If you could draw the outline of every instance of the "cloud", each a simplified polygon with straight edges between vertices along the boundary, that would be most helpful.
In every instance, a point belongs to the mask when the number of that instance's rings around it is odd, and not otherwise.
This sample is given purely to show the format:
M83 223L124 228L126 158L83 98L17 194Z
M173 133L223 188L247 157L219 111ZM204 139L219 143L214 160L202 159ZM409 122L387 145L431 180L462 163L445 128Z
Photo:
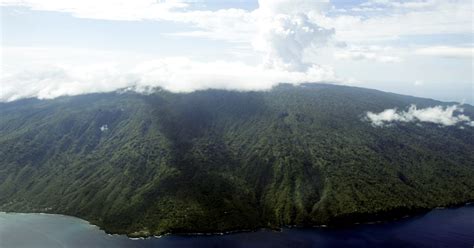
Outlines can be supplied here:
M193 1L168 0L135 0L131 1L115 0L83 0L79 1L73 0L0 0L0 6L16 6L28 8L37 11L50 11L66 13L78 18L117 21L168 21L189 24L193 29L189 30L191 31L170 33L168 35L203 37L211 39L231 41L232 42L249 42L255 33L255 19L251 12L246 10L233 8L224 9L220 9L213 11L193 9Z
M84 57L89 57L94 59L97 63L71 63L64 48L57 50L49 48L42 49L34 48L17 48L7 53L17 52L22 53L24 58L14 63L12 61L6 73L2 73L0 80L0 101L11 101L22 98L35 97L42 99L47 99L65 95L75 95L96 92L108 92L125 88L145 89L149 87L160 87L175 92L187 92L210 88L240 90L266 90L279 83L284 82L296 84L306 82L339 82L343 80L337 78L331 68L313 65L303 71L290 71L259 66L248 65L242 62L215 61L209 62L201 62L182 57L174 57L158 59L151 59L144 57L133 58L130 54L119 55L107 53L103 54L82 49L69 51L75 58L80 54Z
M335 36L338 40L356 42L361 41L395 39L405 35L456 34L472 34L472 3L466 0L390 1L375 0L361 3L359 7L354 7L359 11L349 12L344 9L334 8L333 13L340 13L335 15L326 15L323 10L328 10L330 5L329 1L297 0L259 0L259 8L252 10L247 10L234 8L220 9L212 11L193 9L193 1L163 0L136 0L132 1L114 0L78 0L0 0L0 6L22 6L33 10L63 12L79 18L130 21L150 20L179 22L189 24L197 29L184 32L178 31L172 35L188 35L235 42L249 42L253 40L263 17L268 13L289 15L306 14L310 23L318 23L318 27L337 30ZM362 15L358 12L364 9L370 11L383 11L383 15Z
M421 35L472 34L472 4L468 1L448 1L438 0L416 1L387 1L375 0L359 6L361 11L353 11L336 8L328 1L300 0L259 0L258 8L253 10L230 8L211 10L199 10L193 6L193 1L163 0L138 0L134 1L112 0L97 1L93 0L0 0L0 6L19 6L33 10L61 12L80 18L122 21L153 21L182 23L184 27L166 35L209 39L229 42L231 49L245 45L251 49L231 51L244 61L252 61L252 65L237 61L217 61L205 62L208 58L195 59L185 58L146 58L134 60L133 64L124 62L128 57L119 60L112 58L96 60L79 55L64 59L51 59L49 54L43 54L43 59L30 55L32 62L11 64L12 57L2 55L5 64L2 69L2 88L0 94L2 100L33 96L48 98L60 95L107 91L132 85L158 85L172 90L185 91L210 87L241 89L264 89L277 82L289 81L294 82L329 80L341 81L329 66L324 66L335 58L341 60L360 60L381 63L391 63L401 62L399 68L405 65L407 55L395 52L403 50L394 47L393 51L373 49L373 45L389 40L392 47L394 40L404 36L412 38ZM439 48L419 49L418 55L430 55L472 58L472 48L447 51ZM357 81L369 79L383 81L400 75L393 64L389 64L390 73L373 71L373 66L368 76ZM350 77L361 77L359 65L369 63L348 63L344 61L340 72ZM349 44L345 47L339 47L324 60L319 60L326 47L336 44ZM451 80L461 77L470 78L463 73L453 73L448 70L445 74ZM421 75L414 75L408 82L412 82ZM145 67L153 68L143 72L138 70ZM361 13L365 7L371 14ZM195 69L187 71L183 66L188 66ZM223 71L213 70L212 65ZM217 47L215 54L221 54ZM252 58L245 58L250 53Z
M100 1L90 0L83 0L79 1L71 0L43 0L39 1L33 0L1 0L0 4L4 6L20 6L29 8L34 10L45 11L52 11L69 13L75 17L92 19L115 20L133 21L151 19L171 19L174 11L187 8L189 5L182 1L170 0L163 1L147 0L121 1L123 0L104 0Z
M99 129L100 129L100 131L104 132L109 130L107 129L109 129L107 124L102 125Z
M430 46L432 47L427 47L418 49L414 52L419 55L434 56L449 58L473 58L474 56L474 47L463 47L443 46Z
M338 59L349 60L359 60L374 61L384 63L395 63L403 61L399 56L393 54L393 49L389 47L371 46L364 47L360 46L354 46L348 48L339 50L335 52L334 56Z
M419 109L415 105L411 105L407 111L399 111L395 108L391 109L387 109L379 113L367 112L365 117L375 126L383 126L395 122L420 122L433 123L445 126L452 126L458 124L466 124L474 127L474 121L471 121L470 117L463 114L455 114L456 112L461 113L463 112L463 108L459 107L458 105L454 105L445 107L441 106L430 107Z
M441 34L445 35L450 34L472 34L472 5L471 1L458 0L448 1L440 0L442 1L428 1L424 4L418 1L407 1L396 3L392 1L376 1L380 4L371 4L370 10L373 12L374 8L381 11L376 14L361 15L359 11L332 16L317 15L313 16L322 25L327 28L336 28L336 39L348 42L376 42L399 39L404 36Z
M28 0L20 1L9 0L1 2L6 5L21 5L37 10L68 12L78 17L85 18L119 20L142 20L146 19L167 20L191 23L200 30L170 35L204 36L215 39L227 39L237 42L247 41L261 59L260 64L251 65L236 61L216 61L204 62L181 57L156 58L146 58L135 60L135 64L118 62L130 60L128 55L124 58L108 57L104 59L95 59L96 52L82 51L93 55L88 58L74 49L58 52L53 49L18 48L8 52L5 72L2 76L2 89L0 93L0 100L8 101L26 97L51 98L63 95L74 95L93 92L103 92L129 87L141 88L151 86L158 86L172 91L183 92L211 88L243 90L257 90L268 89L280 82L295 83L325 81L340 81L334 74L331 68L304 61L304 54L307 49L317 49L326 46L334 35L334 30L321 27L308 16L309 11L318 11L328 3L301 0L297 3L287 0L272 1L260 0L258 9L251 11L239 9L224 9L213 11L204 11L188 10L189 5L176 1L158 1L140 0L136 2L108 1L63 1L47 0L39 2ZM22 60L12 66L11 59L23 55ZM65 58L62 54L74 54ZM83 61L74 64L69 61Z
M419 0L411 1L395 1L389 0L391 1L385 0L371 0L369 1L361 4L361 6L371 6L386 7L412 9L416 9L433 7L439 1L435 0L429 0L417 1Z
M424 85L424 81L420 80L415 80L414 85L415 86L423 86Z
M264 54L264 67L298 71L304 71L313 65L303 62L303 56L306 49L310 48L316 50L327 45L334 35L334 29L327 29L320 26L313 20L308 17L308 10L316 10L314 5L310 5L309 9L304 6L309 1L299 1L301 4L295 4L289 1L267 1L259 0L260 7L253 13L257 16L257 32L253 42L253 46L255 50Z

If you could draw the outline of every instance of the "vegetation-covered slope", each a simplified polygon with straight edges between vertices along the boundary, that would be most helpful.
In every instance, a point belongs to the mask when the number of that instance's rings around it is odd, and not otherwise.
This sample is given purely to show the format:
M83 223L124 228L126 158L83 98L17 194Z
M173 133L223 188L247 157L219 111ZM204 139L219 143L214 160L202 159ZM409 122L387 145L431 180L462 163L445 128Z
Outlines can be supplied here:
M363 220L378 215L399 213L474 200L474 128L442 127L432 124L399 123L391 127L377 128L362 120L367 111L381 111L387 108L405 108L412 103L422 107L444 104L440 102L358 88L319 84L310 84L298 87L281 85L267 92L239 92L211 90L182 94L158 91L148 96L130 92L94 94L48 100L24 100L0 104L0 210L62 213L81 217L96 223L108 231L138 235L159 234L165 232L208 232L255 228L260 226L309 225ZM474 109L465 105L465 114L474 118Z

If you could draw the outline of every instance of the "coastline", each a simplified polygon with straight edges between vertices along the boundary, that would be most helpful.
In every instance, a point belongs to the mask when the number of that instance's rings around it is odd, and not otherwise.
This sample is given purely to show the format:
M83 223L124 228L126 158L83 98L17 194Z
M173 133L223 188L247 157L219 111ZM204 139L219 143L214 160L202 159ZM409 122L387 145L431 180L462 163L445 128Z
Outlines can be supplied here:
M381 218L376 220L372 220L360 222L347 222L343 223L339 222L325 224L311 225L283 225L279 227L272 227L264 226L253 229L240 229L224 231L208 232L168 232L161 234L139 235L144 233L139 231L128 233L117 233L109 232L105 229L91 221L75 216L57 213L59 214L47 212L22 212L0 211L0 214L29 214L52 215L78 219L85 222L89 225L99 229L109 236L124 236L131 240L141 240L153 238L160 238L171 235L186 236L219 236L238 233L255 232L265 230L277 232L281 232L285 229L314 228L325 228L334 229L359 225L378 224L390 222L408 218L411 218L425 214L434 210L452 209L467 206L474 205L474 201L471 200L466 202L448 205L438 206L431 208L426 208L421 211L416 211L402 216L387 218Z

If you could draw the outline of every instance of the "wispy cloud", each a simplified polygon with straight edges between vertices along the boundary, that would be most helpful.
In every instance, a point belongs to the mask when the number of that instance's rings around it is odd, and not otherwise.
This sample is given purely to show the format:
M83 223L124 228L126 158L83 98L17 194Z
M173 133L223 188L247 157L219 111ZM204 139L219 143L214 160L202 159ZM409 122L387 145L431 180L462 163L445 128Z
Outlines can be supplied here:
M194 36L198 35L216 39L247 41L252 40L257 29L262 16L269 13L293 15L299 12L307 14L310 22L320 23L322 27L337 30L336 37L344 41L397 38L403 35L410 35L460 33L468 34L472 32L472 2L463 0L393 1L369 1L361 3L359 10L383 10L385 15L366 16L355 13L351 14L339 11L342 15L330 16L326 15L320 10L329 8L330 1L296 0L259 0L259 8L252 10L247 10L235 8L220 9L212 11L208 10L193 10L191 1L167 0L158 1L150 0L123 1L119 0L104 0L100 1L90 0L77 1L73 0L0 0L0 5L7 6L22 6L34 10L51 11L67 13L79 18L134 21L144 20L171 21L191 24L200 30L189 31L189 35ZM179 35L184 35L188 32L178 32Z
M40 1L30 0L1 0L0 5L7 6L20 6L29 8L34 10L47 11L52 11L69 13L75 17L92 19L115 20L133 21L151 19L170 19L175 11L188 8L188 4L182 1L170 0L163 1L145 0L126 1L116 0L105 0L101 1L89 0L73 1L75 0L44 0Z
M363 47L361 46L353 47L348 48L339 50L335 54L336 59L353 60L361 60L374 61L384 63L392 63L401 62L402 60L401 56L396 55L392 48L388 47L372 46Z
M406 9L414 9L427 8L435 6L439 1L437 0L426 0L418 1L420 0L408 1L378 0L370 0L366 2L361 4L361 6L369 6L388 7Z
M445 46L430 46L432 47L428 47L417 49L415 53L421 55L434 56L450 58L473 58L474 56L474 47L465 47Z
M424 81L420 80L415 80L414 85L415 86L423 86L424 85Z
M446 1L442 0L432 0L425 3L418 1L405 1L401 2L387 1L371 1L363 3L361 7L354 13L346 13L332 17L324 16L316 16L319 20L323 21L325 27L333 27L337 30L336 34L336 38L343 41L360 42L390 40L397 40L404 36L443 34L472 34L472 5L471 1L459 0ZM377 9L379 14L370 15L362 15L359 10L364 10L365 7L370 13Z
M379 113L367 112L366 115L367 120L371 122L375 126L384 126L396 122L420 122L433 123L445 126L452 126L458 124L466 124L474 127L474 121L471 121L470 117L463 114L462 115L463 109L457 105L447 106L448 107L438 106L418 109L416 105L412 105L405 111L400 111L395 108L391 109L387 109Z

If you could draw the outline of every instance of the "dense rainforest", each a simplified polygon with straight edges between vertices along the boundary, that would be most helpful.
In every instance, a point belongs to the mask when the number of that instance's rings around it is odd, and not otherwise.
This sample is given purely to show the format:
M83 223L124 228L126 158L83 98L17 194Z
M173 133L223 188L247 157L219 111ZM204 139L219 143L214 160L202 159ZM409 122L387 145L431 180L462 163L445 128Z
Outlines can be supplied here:
M367 111L378 112L388 108L406 109L411 103L421 107L454 104L360 88L323 84L305 84L298 86L281 84L268 91L244 92L217 90L206 90L189 93L174 93L159 89L143 94L125 90L114 92L61 97L50 100L26 99L0 104L0 211L59 213L81 217L113 233L124 233L134 236L156 235L169 232L216 232L288 225L333 225L401 215L435 207L456 204L474 200L474 127L442 126L431 123L396 123L383 127L375 127L364 118ZM474 106L464 105L464 114L474 119Z

